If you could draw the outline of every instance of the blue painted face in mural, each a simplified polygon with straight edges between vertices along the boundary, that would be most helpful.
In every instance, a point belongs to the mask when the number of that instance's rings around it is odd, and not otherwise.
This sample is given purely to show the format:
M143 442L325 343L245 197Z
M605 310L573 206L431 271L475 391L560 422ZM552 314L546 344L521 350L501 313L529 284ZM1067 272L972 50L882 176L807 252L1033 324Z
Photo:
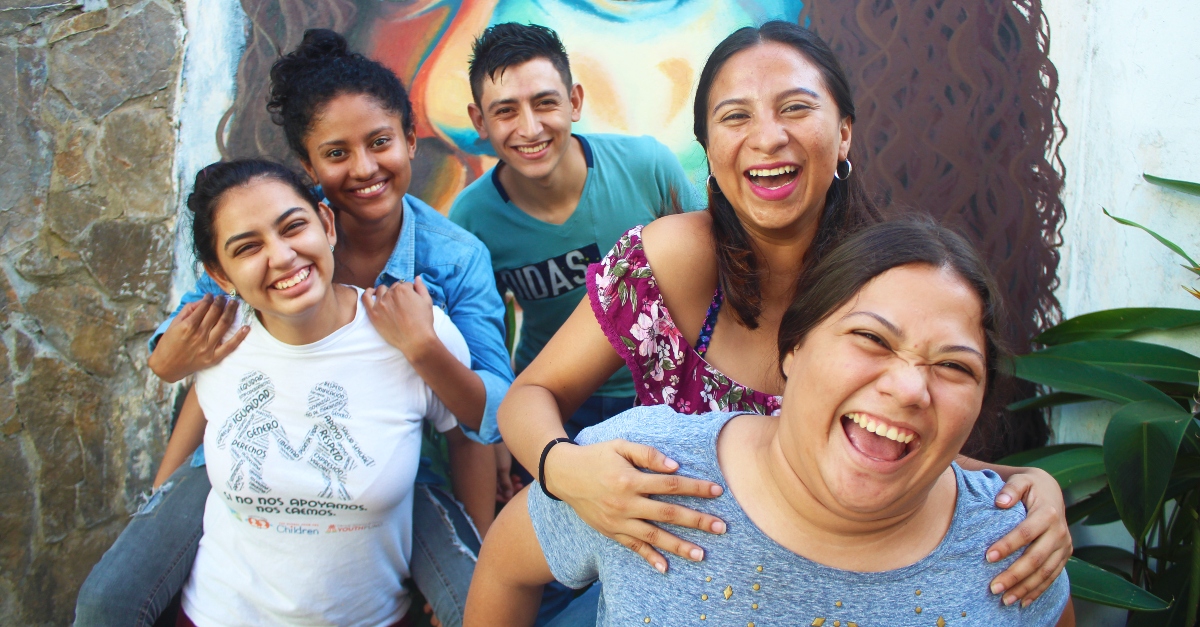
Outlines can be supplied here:
M452 3L432 2L419 13L404 9L405 20L432 19L443 11L445 21L437 46L422 58L412 85L418 119L434 134L458 150L484 158L484 166L490 164L491 146L480 139L465 109L471 98L466 72L473 39L488 26L504 22L537 23L556 30L570 55L572 73L588 95L588 111L575 126L576 133L606 132L653 135L672 149L697 182L706 174L703 152L693 139L690 105L698 75L711 50L735 29L773 19L797 21L803 3L796 0L765 0L758 2L714 1L657 1L635 2L565 0L481 2L466 0ZM398 26L392 31L385 22L375 32L374 56L385 60L394 49L392 41L403 32ZM413 67L412 61L390 62L394 68Z

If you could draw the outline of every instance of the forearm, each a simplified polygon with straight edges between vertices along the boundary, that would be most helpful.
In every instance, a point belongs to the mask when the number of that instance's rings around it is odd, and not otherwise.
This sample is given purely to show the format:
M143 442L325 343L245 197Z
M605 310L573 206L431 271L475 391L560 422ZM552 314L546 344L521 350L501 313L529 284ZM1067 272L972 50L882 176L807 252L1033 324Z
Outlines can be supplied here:
M157 489L181 466L185 463L203 441L206 424L206 418L201 410L194 386L188 391L153 483L153 487Z
M514 457L527 469L536 474L541 453L547 443L556 438L566 438L567 434L563 426L566 419L553 394L544 387L522 383L522 377L518 377L499 409L497 419L506 445Z
M461 423L473 430L479 430L481 424L486 402L486 390L482 379L453 355L437 337L430 341L428 348L419 355L413 357L410 362L418 374Z
M469 439L457 429L453 429L447 433L450 468L454 495L464 507L474 523L481 537L485 536L494 519L496 486L495 454L492 446L478 443Z
M167 383L176 383L196 372L188 369L189 364L181 363L167 356L168 348L156 348L149 356L147 364L150 369L158 378Z
M531 626L536 618L544 584L553 580L530 521L527 500L527 491L522 491L504 508L483 545L467 599L463 627L489 627L493 625L518 626Z

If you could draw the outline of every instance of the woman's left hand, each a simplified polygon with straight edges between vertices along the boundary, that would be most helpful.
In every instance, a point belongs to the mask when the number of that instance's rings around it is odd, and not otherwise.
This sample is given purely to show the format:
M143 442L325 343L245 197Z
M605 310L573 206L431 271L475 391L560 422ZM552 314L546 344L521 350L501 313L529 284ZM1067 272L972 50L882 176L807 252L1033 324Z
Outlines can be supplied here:
M412 362L417 361L431 346L440 341L437 336L433 324L432 300L421 278L417 277L413 283L401 282L364 290L362 300L368 315L376 329L387 342L402 352Z
M1024 503L1027 513L1026 519L988 549L986 556L987 562L995 562L1005 558L1019 548L1028 545L1023 555L992 581L990 587L992 594L1003 594L1003 604L1010 605L1018 600L1027 605L1040 596L1062 571L1074 548L1065 515L1065 503L1058 482L1045 471L1033 468L1023 468L1011 475L996 499L997 507L1008 509L1020 501Z

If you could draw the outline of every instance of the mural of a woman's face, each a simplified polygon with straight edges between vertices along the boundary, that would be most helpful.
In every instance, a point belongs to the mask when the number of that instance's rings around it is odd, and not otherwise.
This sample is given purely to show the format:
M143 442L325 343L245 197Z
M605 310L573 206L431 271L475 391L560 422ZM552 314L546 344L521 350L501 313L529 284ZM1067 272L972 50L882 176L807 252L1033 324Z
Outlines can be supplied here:
M605 0L545 0L537 3L519 0L463 1L434 49L423 61L413 81L413 98L423 134L432 134L468 156L494 156L488 142L479 139L466 110L472 100L466 71L473 41L487 26L504 22L537 23L556 30L568 51L574 80L582 85L589 96L581 120L573 126L577 133L651 134L672 149L697 181L705 174L704 154L693 139L690 106L696 81L710 51L734 29L774 19L797 21L802 4L797 0L764 0L757 2L690 0L652 0L636 2ZM411 62L387 58L394 30L385 24L374 33L374 56L396 67L412 67ZM405 20L413 20L411 9L404 9Z

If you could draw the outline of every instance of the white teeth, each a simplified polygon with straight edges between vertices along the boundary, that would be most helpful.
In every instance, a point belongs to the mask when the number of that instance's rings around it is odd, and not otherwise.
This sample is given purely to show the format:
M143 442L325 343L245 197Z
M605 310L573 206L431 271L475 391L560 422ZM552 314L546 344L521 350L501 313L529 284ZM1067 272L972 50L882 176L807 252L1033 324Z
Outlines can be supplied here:
M846 414L852 421L871 433L902 443L908 443L915 439L915 433L904 430L894 426L890 426L858 412L851 412Z
M354 193L362 195L370 194L375 192L383 188L385 182L379 182L379 183L372 185L368 187L357 190Z
M549 142L548 140L537 145L530 147L516 147L517 151L527 154L533 154L539 152L548 146Z
M291 277L287 279L274 283L273 288L281 290L287 289L298 284L308 277L311 270L311 266L305 268Z
M771 169L750 169L749 174L756 177L769 176L775 176L787 173L796 172L797 168L794 164Z

